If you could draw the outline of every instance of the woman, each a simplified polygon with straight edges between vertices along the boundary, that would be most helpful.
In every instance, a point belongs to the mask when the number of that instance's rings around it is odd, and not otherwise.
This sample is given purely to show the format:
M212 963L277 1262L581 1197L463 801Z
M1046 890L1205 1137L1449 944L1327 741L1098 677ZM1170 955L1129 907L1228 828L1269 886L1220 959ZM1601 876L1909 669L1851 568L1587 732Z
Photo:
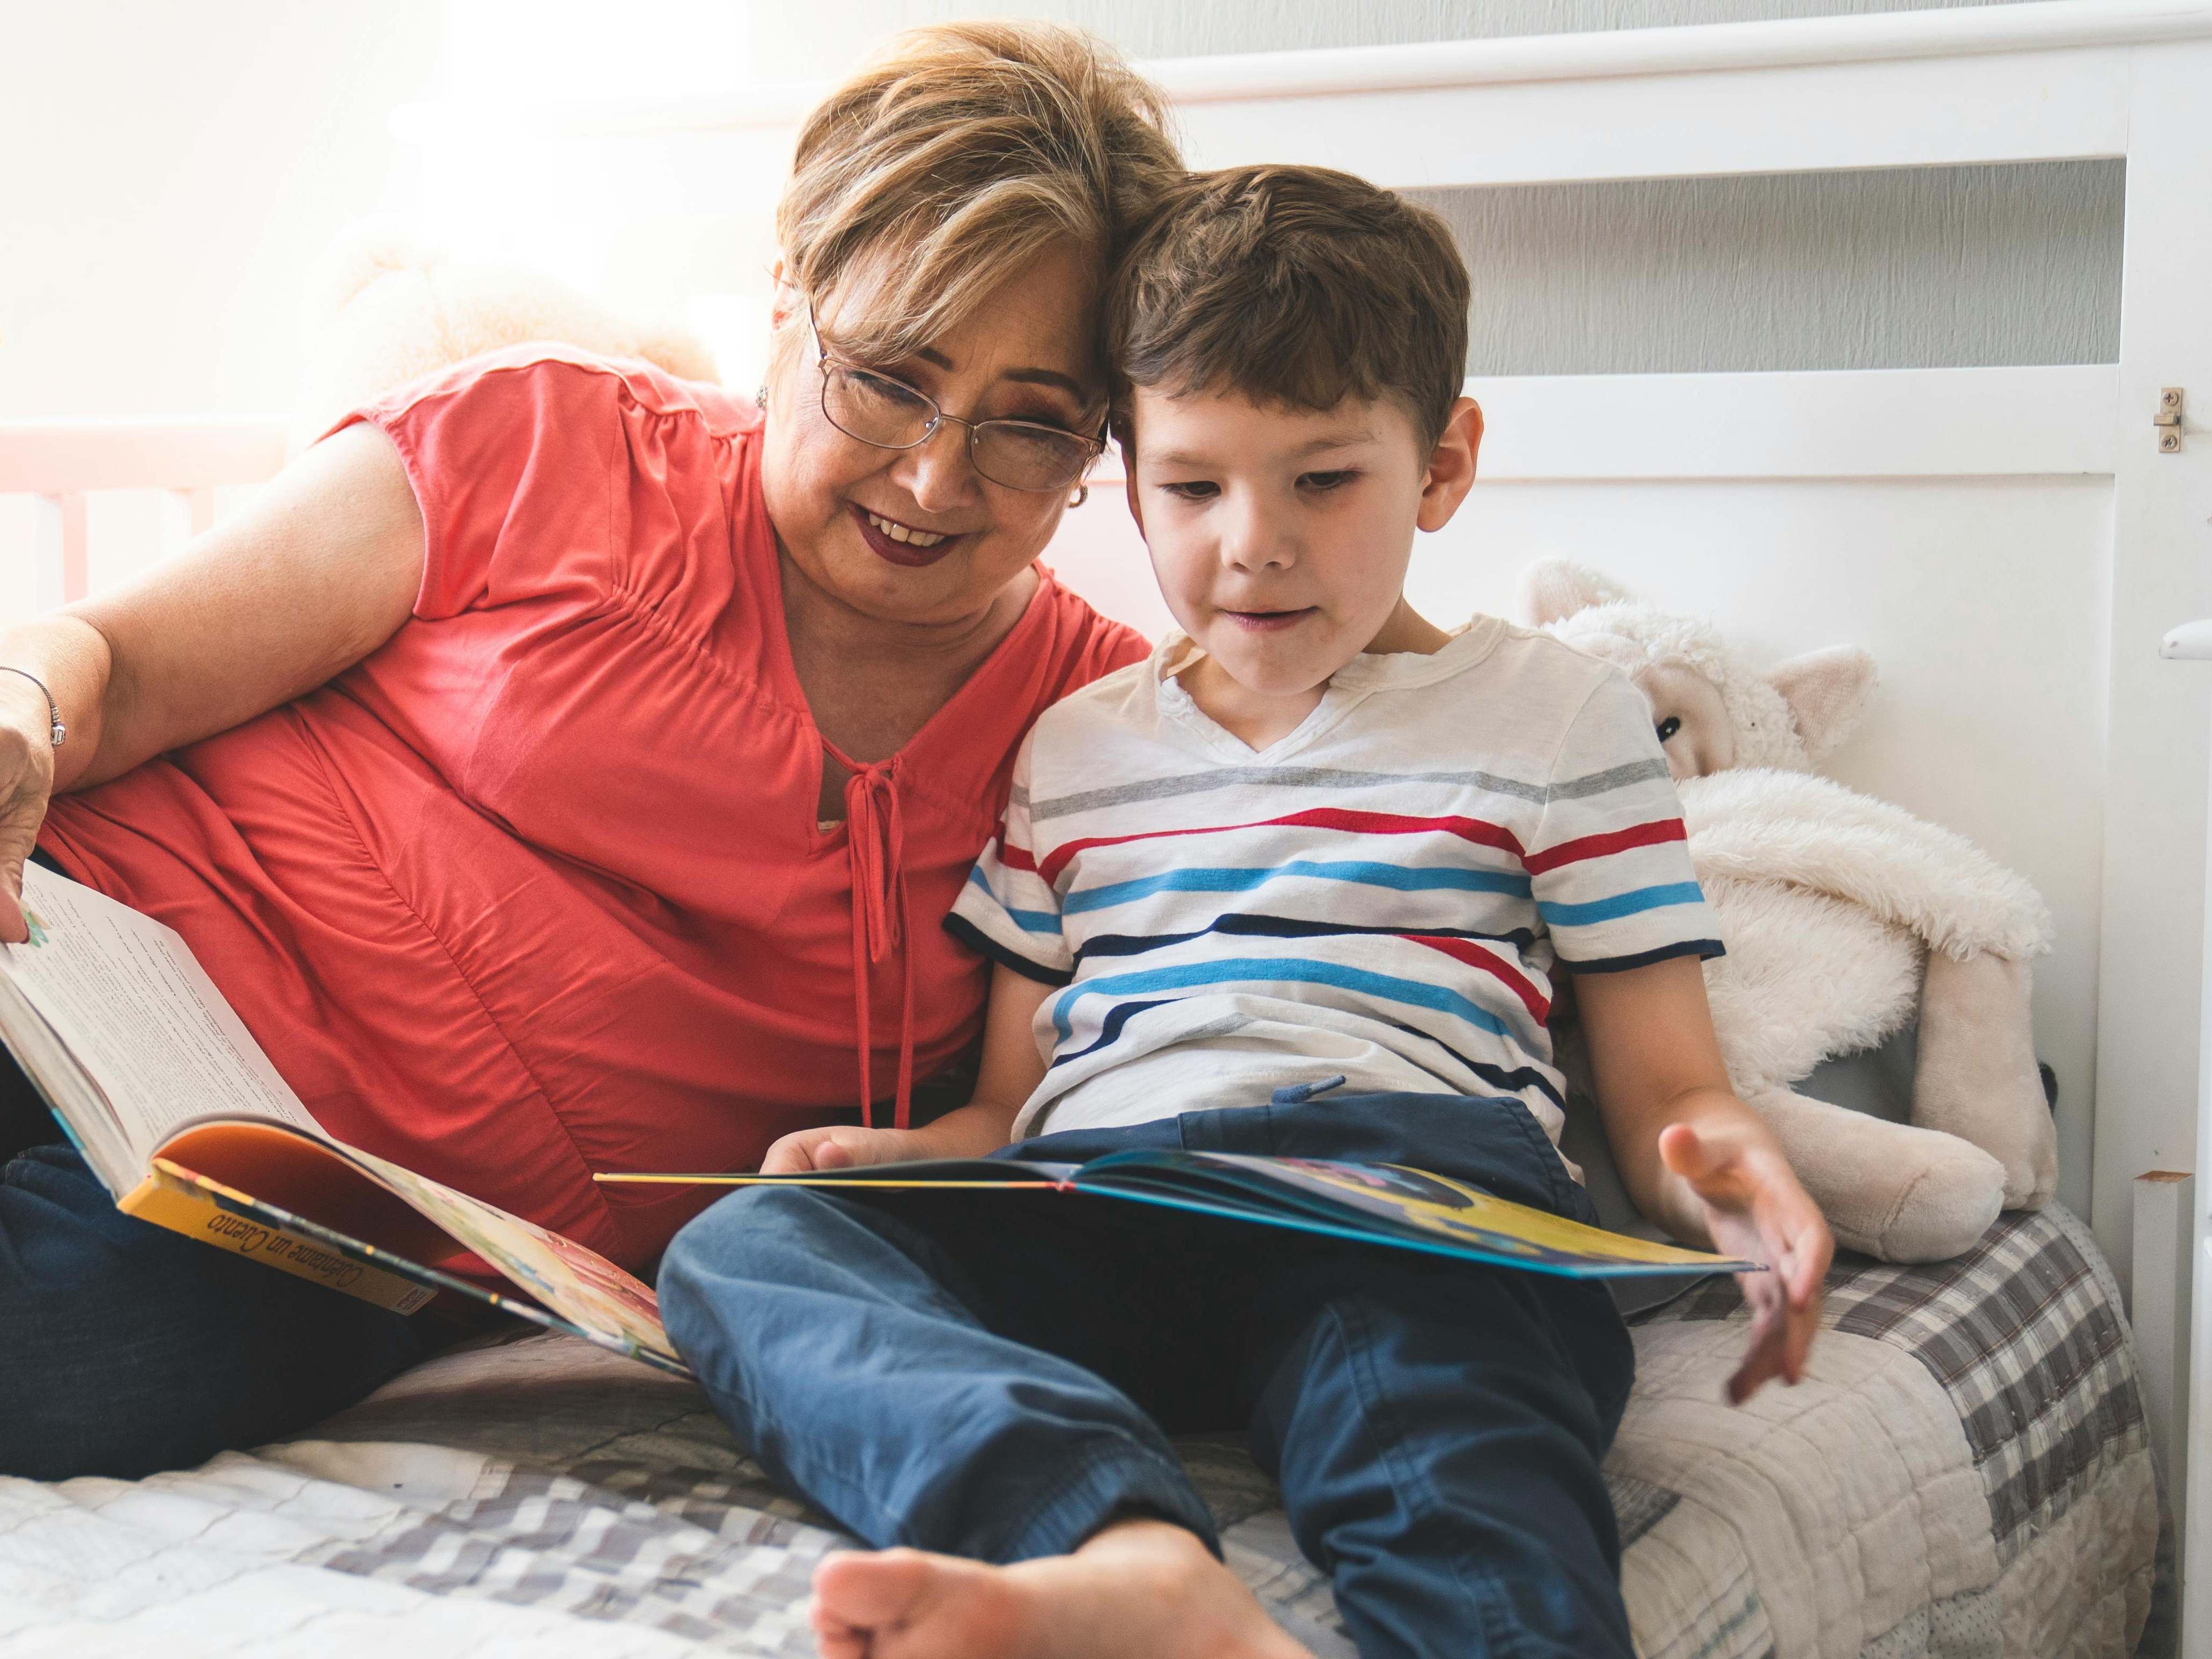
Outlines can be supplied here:
M1038 27L969 25L918 32L836 93L807 122L782 205L775 349L763 415L711 389L549 347L479 358L361 410L182 557L127 587L0 637L0 936L26 937L15 895L29 854L175 926L314 1115L336 1134L545 1224L643 1272L689 1210L594 1187L594 1170L751 1165L779 1134L872 1104L905 1121L916 1081L955 1066L980 1024L983 966L936 927L997 817L1021 732L1055 698L1143 652L1034 564L1098 449L1105 400L1093 339L1095 285L1121 234L1178 167L1153 90L1080 36ZM282 1434L351 1401L424 1352L418 1325L121 1217L74 1152L46 1144L0 1170L0 1474L134 1475ZM56 1139L16 1076L15 1139Z

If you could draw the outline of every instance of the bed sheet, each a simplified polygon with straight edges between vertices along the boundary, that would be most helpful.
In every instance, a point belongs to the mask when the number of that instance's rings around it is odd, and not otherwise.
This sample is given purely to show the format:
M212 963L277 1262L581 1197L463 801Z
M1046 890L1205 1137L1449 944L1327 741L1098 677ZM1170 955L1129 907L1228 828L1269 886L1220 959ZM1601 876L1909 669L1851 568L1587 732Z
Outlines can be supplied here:
M1624 1585L1640 1650L1650 1658L2125 1656L2152 1612L2161 1515L2128 1335L2112 1278L2084 1227L2057 1209L2005 1218L1970 1255L1931 1268L1839 1263L1811 1377L1730 1409L1720 1390L1742 1342L1745 1315L1731 1283L1717 1280L1636 1321L1640 1379L1607 1471L1625 1538ZM568 1339L537 1334L445 1354L302 1438L139 1481L0 1482L0 1653L58 1656L312 1653L337 1659L811 1653L803 1606L813 1562L845 1541L741 1457L696 1389ZM1185 1440L1181 1449L1222 1524L1230 1563L1284 1625L1323 1658L1352 1654L1324 1581L1297 1553L1271 1488L1232 1437Z

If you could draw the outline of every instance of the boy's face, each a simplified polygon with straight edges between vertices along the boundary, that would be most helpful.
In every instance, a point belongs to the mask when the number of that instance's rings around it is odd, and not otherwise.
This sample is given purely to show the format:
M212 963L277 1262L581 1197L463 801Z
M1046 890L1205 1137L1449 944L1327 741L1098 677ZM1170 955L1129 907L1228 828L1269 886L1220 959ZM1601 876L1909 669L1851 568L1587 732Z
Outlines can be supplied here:
M1425 447L1411 416L1395 399L1347 400L1324 414L1256 404L1234 392L1174 394L1139 387L1131 410L1136 442L1128 479L1130 505L1144 532L1164 597L1178 623L1232 680L1261 697L1295 696L1315 689L1384 634L1402 611L1402 589L1415 530L1441 528L1471 484L1481 419L1472 401L1462 399L1439 445Z

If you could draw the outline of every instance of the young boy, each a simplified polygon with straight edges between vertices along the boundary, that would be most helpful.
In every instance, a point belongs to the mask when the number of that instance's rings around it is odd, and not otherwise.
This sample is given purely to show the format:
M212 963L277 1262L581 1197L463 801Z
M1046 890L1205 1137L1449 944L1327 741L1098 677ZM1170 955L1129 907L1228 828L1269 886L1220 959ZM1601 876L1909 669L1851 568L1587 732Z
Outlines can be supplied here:
M1647 705L1618 672L1551 639L1481 618L1455 636L1417 615L1401 593L1415 530L1442 527L1472 483L1482 419L1460 395L1468 280L1439 220L1346 174L1270 167L1193 179L1130 252L1108 298L1129 498L1180 629L1152 656L1049 709L1024 749L1003 827L947 923L996 963L975 1101L922 1128L811 1130L778 1142L764 1168L793 1170L982 1153L1072 1161L1145 1145L1406 1162L1589 1222L1595 1213L1553 1146L1562 1114L1545 1020L1557 969L1573 973L1609 1139L1639 1206L1680 1237L1772 1263L1744 1282L1758 1315L1733 1395L1802 1373L1830 1249L1826 1230L1763 1126L1729 1092L1698 967L1716 943ZM1628 1393L1633 1349L1600 1287L1121 1205L930 1194L857 1199L778 1187L726 1198L676 1239L659 1279L667 1327L741 1442L771 1471L872 1545L918 1547L832 1557L817 1573L815 1630L831 1659L1025 1655L1258 1656L1301 1652L1218 1560L1214 1524L1169 1446L1169 1432L1243 1425L1363 1655L1629 1655L1616 1528L1599 1468Z

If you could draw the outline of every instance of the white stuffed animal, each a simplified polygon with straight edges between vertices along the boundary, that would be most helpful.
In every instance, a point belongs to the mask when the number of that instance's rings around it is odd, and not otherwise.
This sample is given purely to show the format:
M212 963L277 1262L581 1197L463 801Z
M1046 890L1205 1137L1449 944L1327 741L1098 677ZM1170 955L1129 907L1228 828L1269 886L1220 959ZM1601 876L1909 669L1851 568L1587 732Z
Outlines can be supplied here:
M342 234L325 256L305 307L306 373L289 437L294 450L303 448L344 414L393 386L484 351L533 341L560 342L605 356L647 360L682 380L712 381L717 377L713 356L696 337L678 327L641 328L568 285L531 270L454 262L398 232L368 224Z
M1830 647L1755 673L1707 623L1641 605L1610 580L1556 560L1533 566L1522 580L1523 620L1623 669L1645 693L1682 800L1691 854L1728 951L1705 968L1715 1024L1734 1087L1768 1121L1841 1244L1892 1261L1941 1260L1968 1249L2003 1208L2039 1208L2056 1188L2056 1135L2032 1043L2029 959L2048 948L2049 915L2034 890L1957 836L1810 772L1857 720L1875 683L1873 659L1852 647ZM1809 1098L1792 1090L1825 1058L1873 1048L1917 1021L1918 1031L1910 1124L1897 1123Z

